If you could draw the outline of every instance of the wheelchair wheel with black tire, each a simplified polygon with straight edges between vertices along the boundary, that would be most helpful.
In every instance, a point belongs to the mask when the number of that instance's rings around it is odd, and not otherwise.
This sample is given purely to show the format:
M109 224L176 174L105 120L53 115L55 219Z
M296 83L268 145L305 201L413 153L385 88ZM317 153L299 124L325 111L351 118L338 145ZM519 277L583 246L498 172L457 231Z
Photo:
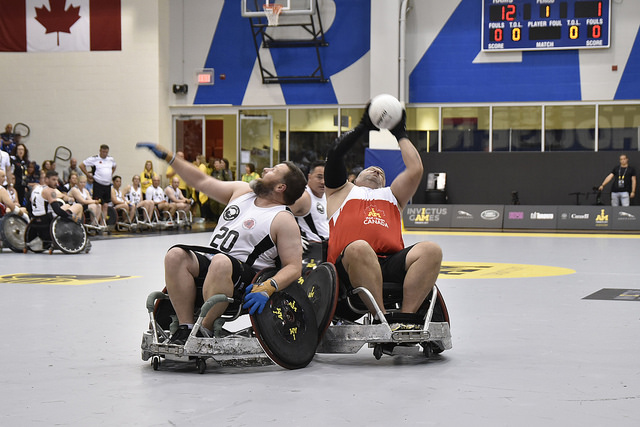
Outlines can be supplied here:
M0 219L0 236L4 245L14 252L21 253L25 250L25 234L28 224L26 220L20 216L13 213L9 213Z
M266 354L277 364L288 369L298 369L307 366L314 357L318 342L318 329L315 312L303 288L296 282L284 289L274 293L261 313L250 316L252 325L259 341Z
M83 226L69 219L57 217L52 222L50 228L52 240L55 247L59 249L64 253L69 254L76 254L82 252L86 247L88 239L87 232Z
M303 276L301 285L304 290L314 309L318 326L318 339L321 340L325 332L330 325L334 316L338 300L338 288L337 275L334 265L328 262L325 262L318 265L305 276Z

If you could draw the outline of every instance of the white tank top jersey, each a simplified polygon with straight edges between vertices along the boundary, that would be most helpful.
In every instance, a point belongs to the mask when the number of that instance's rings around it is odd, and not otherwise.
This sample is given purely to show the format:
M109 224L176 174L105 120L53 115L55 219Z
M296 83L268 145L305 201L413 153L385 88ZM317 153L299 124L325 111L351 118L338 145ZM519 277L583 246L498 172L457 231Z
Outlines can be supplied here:
M81 190L78 188L80 195L84 201L93 199L92 198L91 195L87 189L85 188ZM79 201L78 201L79 203L81 202Z
M116 190L114 187L115 196L116 194L115 203L119 204L124 203L126 202L124 198L121 190ZM112 202L113 204L113 201Z
M57 215L44 197L42 193L47 190L54 190L42 185L38 185L33 188L30 199L32 207L32 215L36 217L42 216L50 213L53 217L57 217ZM61 203L65 203L62 200L58 199Z
M151 200L156 203L164 201L166 201L166 196L163 189L159 187L155 187L151 186L146 191L145 195L147 200Z
M136 205L142 201L142 194L141 187L137 188L139 189L134 189L132 186L126 196L129 202L136 204Z
M32 212L33 216L42 216L47 214L48 205L47 201L43 197L42 193L45 187L41 185L36 185L33 189L30 197L32 208Z
M211 237L210 246L247 264L256 270L279 265L277 250L270 234L271 225L276 215L283 211L288 211L286 206L281 205L267 208L262 208L255 205L256 195L252 191L233 200L225 208Z
M316 241L327 240L329 236L329 223L326 212L326 194L319 198L315 196L308 186L305 190L309 193L311 200L311 204L309 212L306 215L297 217L297 220L301 230L301 234L311 241Z

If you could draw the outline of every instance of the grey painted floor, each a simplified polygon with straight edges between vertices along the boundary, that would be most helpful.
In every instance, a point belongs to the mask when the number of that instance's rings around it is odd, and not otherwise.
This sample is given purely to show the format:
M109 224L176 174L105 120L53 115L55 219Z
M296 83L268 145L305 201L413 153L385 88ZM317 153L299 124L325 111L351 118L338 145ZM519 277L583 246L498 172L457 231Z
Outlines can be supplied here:
M454 347L435 359L384 356L377 361L366 346L356 355L317 355L307 368L291 372L275 366L255 368L210 367L202 376L193 367L154 371L140 356L141 334L147 328L146 294L163 287L163 253L174 243L207 244L208 233L189 234L93 241L92 253L79 255L14 254L4 250L0 255L0 304L3 322L2 347L0 354L0 426L51 425L91 426L96 425L186 426L199 425L234 426L362 426L366 425L521 426L637 426L640 418L640 302L632 291L615 300L582 299L602 289L640 289L638 236L593 236L427 233L407 233L406 243L429 239L442 245L449 270L438 282L450 312ZM70 285L47 283L48 279L9 275L22 274L132 276L125 279ZM558 267L571 270L552 271L553 276L529 277L548 270L530 266Z

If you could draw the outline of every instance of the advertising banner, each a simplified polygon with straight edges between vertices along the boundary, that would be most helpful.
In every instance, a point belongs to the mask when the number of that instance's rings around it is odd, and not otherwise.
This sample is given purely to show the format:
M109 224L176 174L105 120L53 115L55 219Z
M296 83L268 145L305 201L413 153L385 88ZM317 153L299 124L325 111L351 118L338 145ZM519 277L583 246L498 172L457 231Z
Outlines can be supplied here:
M403 210L403 220L405 228L447 228L451 227L451 214L453 206L451 205L416 205L410 204Z
M615 230L640 230L640 206L631 206L627 207L616 207L612 208L612 214L609 218L612 223L612 228Z
M511 205L506 205L504 210L503 227L506 229L556 229L557 223L557 206Z
M557 228L563 230L604 230L612 228L612 208L609 206L583 206L578 205L574 206L558 206L558 219Z
M502 229L503 223L503 217L504 205L452 205L451 223L451 227L456 228L483 228Z

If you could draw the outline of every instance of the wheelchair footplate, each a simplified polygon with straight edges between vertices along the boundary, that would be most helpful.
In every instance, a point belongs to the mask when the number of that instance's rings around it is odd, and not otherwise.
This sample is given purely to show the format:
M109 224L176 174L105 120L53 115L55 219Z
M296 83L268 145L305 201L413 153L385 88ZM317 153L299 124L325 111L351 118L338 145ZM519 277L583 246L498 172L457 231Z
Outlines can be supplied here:
M383 320L379 323L372 323L373 315L367 314L361 323L345 320L335 320L326 332L317 350L318 353L334 353L351 354L356 353L365 345L373 349L374 356L378 359L384 354L393 355L415 355L421 351L428 358L445 350L452 348L450 328L444 302L439 294L437 287L434 287L431 300L428 305L428 309L420 321L421 329L392 329L388 319L393 319L395 313L389 313L385 316L376 305L377 317ZM375 302L372 295L364 288L354 289L354 293L364 293L375 306ZM437 304L444 318L435 320L433 315ZM402 318L399 312L395 317Z

